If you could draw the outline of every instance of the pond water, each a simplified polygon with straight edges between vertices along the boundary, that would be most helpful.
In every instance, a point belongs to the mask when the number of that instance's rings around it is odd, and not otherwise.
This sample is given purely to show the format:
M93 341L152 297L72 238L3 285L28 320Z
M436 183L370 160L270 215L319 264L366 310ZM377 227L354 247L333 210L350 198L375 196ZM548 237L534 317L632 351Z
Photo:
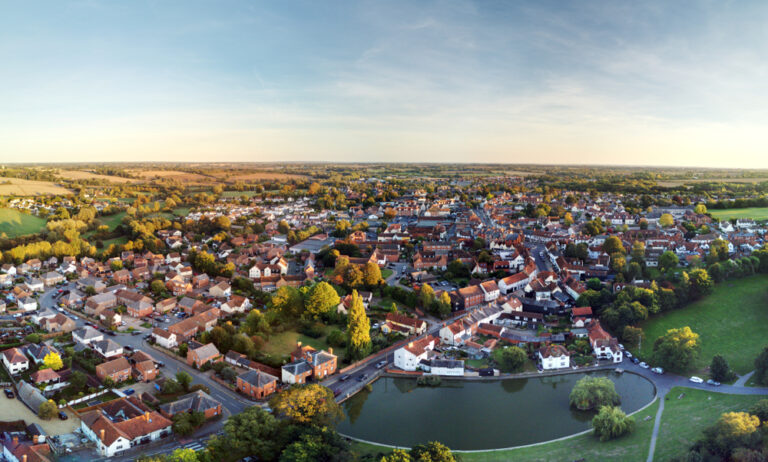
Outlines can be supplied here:
M628 414L651 402L655 393L654 386L643 377L629 373L619 375L611 371L600 371L587 374L572 374L544 377L482 381L454 380L443 378L440 387L418 387L413 378L383 378L375 382L371 392L362 391L342 404L346 418L336 427L341 434L378 443L409 447L417 444L435 440L459 450L496 449L540 442L573 434L590 428L594 413L570 409L568 396L576 381L585 376L606 376L613 380L622 400L621 407Z

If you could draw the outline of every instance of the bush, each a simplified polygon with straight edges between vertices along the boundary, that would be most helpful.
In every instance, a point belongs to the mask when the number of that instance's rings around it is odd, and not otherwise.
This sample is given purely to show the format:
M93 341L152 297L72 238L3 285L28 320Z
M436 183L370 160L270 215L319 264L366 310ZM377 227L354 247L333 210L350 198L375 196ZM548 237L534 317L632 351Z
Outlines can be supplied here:
M25 342L38 344L43 339L40 335L36 333L33 333L28 335L24 338Z
M599 437L601 441L607 441L621 436L630 433L634 430L635 423L633 418L625 414L619 407L611 406L603 406L598 413L593 419L593 427L595 436Z
M204 392L210 395L210 391L209 387L203 384L196 384L189 387L189 392L194 392L199 390Z
M719 355L715 355L712 360L710 367L710 375L713 380L721 382L729 382L735 378L735 374L730 368L726 360L723 356Z
M224 369L223 369L220 374L223 379L230 382L234 382L234 381L237 376L237 372L233 369L228 367Z
M49 420L57 415L58 409L54 401L53 400L49 400L40 404L38 411L38 415L41 419L45 420Z
M325 332L324 328L321 324L317 323L313 323L306 326L301 327L300 332L305 335L312 338L319 338L323 336Z

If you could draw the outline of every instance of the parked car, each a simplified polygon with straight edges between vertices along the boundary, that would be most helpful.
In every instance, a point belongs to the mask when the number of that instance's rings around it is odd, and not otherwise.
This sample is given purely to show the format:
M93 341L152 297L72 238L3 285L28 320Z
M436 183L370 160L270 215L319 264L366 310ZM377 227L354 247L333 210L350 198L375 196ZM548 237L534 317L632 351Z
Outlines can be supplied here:
M659 367L655 367L651 369L651 371L657 374L664 374L664 372L663 368Z
M7 398L12 399L16 396L14 395L13 391L9 388L4 389L4 391Z
M628 358L630 359L634 357L633 356L630 351L625 351L624 355Z
M691 382L700 384L704 382L704 380L699 377L695 376L693 376L689 378L690 383Z
M648 369L650 367L647 363L643 362L641 362L640 361L639 366L645 369Z
M364 381L367 377L367 374L363 374L359 376L358 376L357 380L360 382Z
M382 360L377 363L375 367L378 369L380 369L386 366L387 362L386 360Z
M160 368L165 367L165 363L162 361L157 361L156 364L158 368Z
M352 377L348 374L346 374L340 377L340 381L345 381L351 378Z
M58 414L58 418L61 420L67 420L68 418L67 414L63 411L59 411Z
M639 364L640 362L640 361L637 357L633 357L632 359L631 357L631 361L635 364Z
M705 382L709 385L714 386L716 387L721 385L721 383L712 379L710 379Z
M134 348L129 345L125 345L124 347L123 345L123 349L130 351L134 350L132 349Z
M131 334L132 336L141 335L141 332L139 331L133 331Z
M107 335L112 336L116 336L116 333L115 332L111 330L108 330L106 331Z
M122 392L127 396L129 396L135 393L135 390L132 388L130 388Z
M625 349L624 345L622 344L618 344L618 345L620 349L620 350L624 351Z

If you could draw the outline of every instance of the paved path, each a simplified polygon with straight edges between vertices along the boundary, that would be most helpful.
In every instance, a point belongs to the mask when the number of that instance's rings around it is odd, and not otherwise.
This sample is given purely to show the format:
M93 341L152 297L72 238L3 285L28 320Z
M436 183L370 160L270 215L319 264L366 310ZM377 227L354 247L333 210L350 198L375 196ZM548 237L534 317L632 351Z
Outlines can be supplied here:
M653 461L658 432L660 427L661 420L664 408L666 393L658 393L659 407L655 419L653 431L651 438L649 452L647 462L651 462Z
M750 372L741 376L734 384L734 386L740 386L742 387L746 385L746 383L751 377L755 372L754 370Z

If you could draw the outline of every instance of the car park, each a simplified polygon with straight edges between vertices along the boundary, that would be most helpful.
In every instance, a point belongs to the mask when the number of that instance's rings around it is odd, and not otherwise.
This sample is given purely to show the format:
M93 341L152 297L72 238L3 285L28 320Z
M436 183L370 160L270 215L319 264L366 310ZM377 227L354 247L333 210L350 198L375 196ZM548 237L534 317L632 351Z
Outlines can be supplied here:
M695 376L693 376L689 378L689 380L690 382L700 384L704 382L704 380L699 377Z
M709 385L714 386L716 387L721 385L721 383L712 379L710 379L705 382Z
M651 369L652 372L660 375L663 374L664 374L664 372L663 368L659 367L655 367Z

